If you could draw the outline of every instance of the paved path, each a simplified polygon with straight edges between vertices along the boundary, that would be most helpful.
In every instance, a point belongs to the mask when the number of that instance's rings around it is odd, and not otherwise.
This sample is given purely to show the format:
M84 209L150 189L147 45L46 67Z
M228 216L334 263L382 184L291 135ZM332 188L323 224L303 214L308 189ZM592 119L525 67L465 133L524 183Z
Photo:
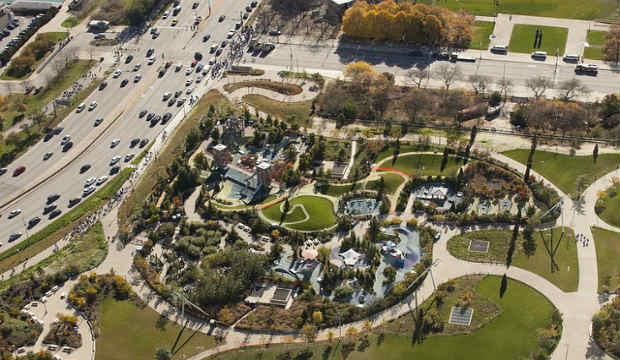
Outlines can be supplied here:
M351 170L353 166L357 149L357 141L353 139L352 143L350 160L344 173L342 179L344 180L348 179Z
M617 169L600 178L584 191L582 198L583 198L582 203L586 205L581 207L584 214L590 221L589 225L620 233L620 228L609 224L602 220L596 213L593 206L588 206L591 204L595 204L598 198L598 193L607 189L613 184L612 179L620 179L620 170Z

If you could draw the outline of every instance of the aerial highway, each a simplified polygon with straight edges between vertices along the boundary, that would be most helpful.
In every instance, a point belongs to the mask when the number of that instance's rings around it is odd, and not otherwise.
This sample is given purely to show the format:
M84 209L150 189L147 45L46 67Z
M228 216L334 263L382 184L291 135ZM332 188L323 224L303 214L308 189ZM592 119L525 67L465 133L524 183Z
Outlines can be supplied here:
M60 194L59 198L50 202L61 211L54 218L68 212L70 199L85 199L84 191L89 185L99 189L117 173L110 173L112 166L119 166L119 171L130 165L131 155L136 156L148 145L131 144L133 139L151 141L163 131L162 120L153 125L146 119L149 112L163 117L168 111L173 117L179 112L189 109L189 99L198 87L209 86L213 81L210 74L203 76L190 66L197 51L204 55L200 63L204 65L215 55L209 54L211 44L219 44L227 38L227 34L240 19L240 12L249 4L235 4L221 0L213 3L211 16L206 2L201 2L197 9L191 9L192 2L184 2L182 11L178 15L159 20L156 25L159 35L154 39L148 30L137 42L133 41L128 42L119 63L113 70L120 69L120 77L112 74L105 79L107 86L94 91L84 102L86 108L79 112L74 110L59 126L64 130L46 141L41 141L12 163L5 174L0 176L0 249L4 250L19 243L52 221L49 216L52 210L43 215L49 195ZM187 99L181 106L163 101L164 93L171 93L172 99L178 90L182 93L177 97ZM69 136L73 146L64 153L61 144L64 136ZM162 78L158 78L158 69L167 62L173 63ZM147 49L153 49L154 64L148 66ZM99 179L105 176L108 180L97 183L86 185L87 179ZM195 32L191 28L197 15L203 17ZM14 170L23 165L26 171L17 176L12 176ZM41 220L29 229L28 221L38 216ZM203 34L210 34L210 40L203 42ZM89 111L89 106L94 100L98 105ZM15 234L21 235L10 242L9 238ZM45 153L52 153L51 157L44 161ZM135 64L140 64L140 69L133 72ZM228 48L224 48L221 57L226 56ZM175 18L178 22L175 27L170 24ZM82 167L87 164L91 166L83 172ZM104 120L95 127L96 119ZM14 216L9 215L16 210L20 213ZM147 113L142 118L140 114L144 109ZM127 80L127 84L121 87L122 80ZM127 56L134 58L126 64ZM111 145L114 140L120 141L115 146ZM202 78L199 83L195 82L198 76ZM194 89L191 93L187 93L188 88ZM134 80L139 73L142 78Z

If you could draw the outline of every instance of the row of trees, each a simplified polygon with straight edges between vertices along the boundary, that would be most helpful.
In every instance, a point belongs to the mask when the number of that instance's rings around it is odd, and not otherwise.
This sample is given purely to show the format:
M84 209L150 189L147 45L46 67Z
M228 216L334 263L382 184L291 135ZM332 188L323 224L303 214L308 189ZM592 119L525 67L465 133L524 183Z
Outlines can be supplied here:
M618 23L611 26L608 32L605 37L605 40L603 48L603 53L605 60L610 61L619 62L620 51L619 47L620 37L620 27Z
M442 46L454 48L467 48L472 38L472 25L475 18L465 13L456 13L441 7L409 2L395 2L391 0L382 1L377 4L369 4L363 0L359 0L344 13L342 29L346 35L355 37L411 43L419 45L434 46Z

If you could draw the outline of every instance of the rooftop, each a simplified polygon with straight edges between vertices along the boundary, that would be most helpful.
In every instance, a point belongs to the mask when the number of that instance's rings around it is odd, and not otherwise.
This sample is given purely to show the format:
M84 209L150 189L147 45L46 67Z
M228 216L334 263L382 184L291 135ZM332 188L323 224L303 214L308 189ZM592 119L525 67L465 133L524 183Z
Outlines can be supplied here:
M217 151L222 151L226 150L227 146L223 144L219 144L215 146L214 145L214 149Z

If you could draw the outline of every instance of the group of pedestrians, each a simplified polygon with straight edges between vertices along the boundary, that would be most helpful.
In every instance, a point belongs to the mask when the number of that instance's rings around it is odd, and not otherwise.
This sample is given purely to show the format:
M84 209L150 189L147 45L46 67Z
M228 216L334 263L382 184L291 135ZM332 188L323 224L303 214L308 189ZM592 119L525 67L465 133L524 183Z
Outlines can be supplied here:
M588 238L584 235L580 233L576 235L576 242L578 243L580 242L583 247L587 247L589 244L590 239Z

